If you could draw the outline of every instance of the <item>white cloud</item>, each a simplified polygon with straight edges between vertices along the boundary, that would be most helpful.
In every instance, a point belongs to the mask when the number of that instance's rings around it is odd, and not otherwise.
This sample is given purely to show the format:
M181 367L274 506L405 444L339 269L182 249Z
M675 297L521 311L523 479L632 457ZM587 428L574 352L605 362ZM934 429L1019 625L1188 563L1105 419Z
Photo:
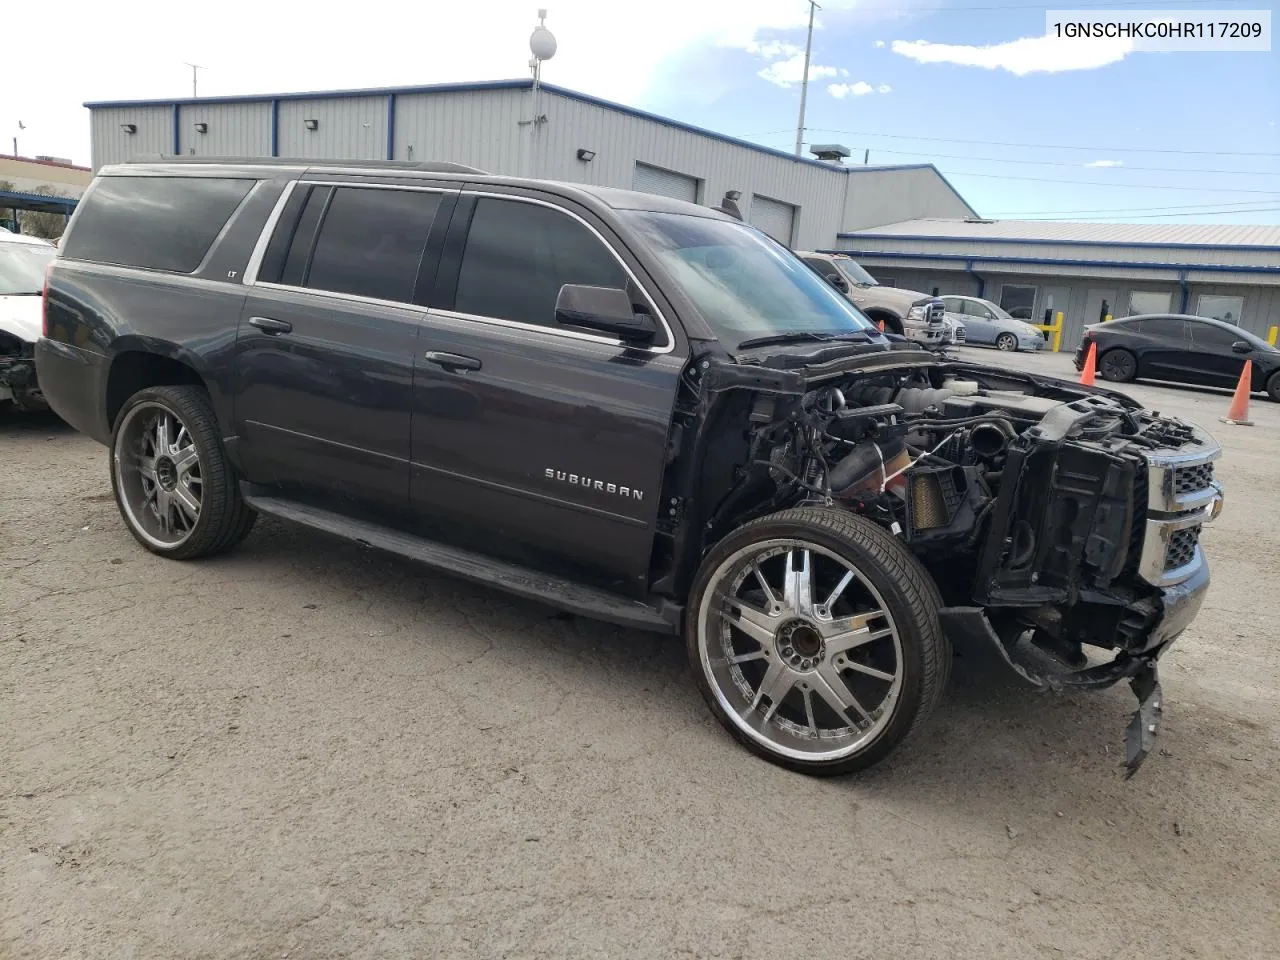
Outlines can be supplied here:
M878 49L886 47L885 41L881 40L875 40L873 46Z
M1104 160L1097 160L1085 163L1084 166L1091 168L1110 168L1123 166L1123 160L1118 160L1102 159Z
M1134 41L1127 39L1067 39L1047 35L1019 39L1003 43L985 46L940 44L922 40L912 41L893 40L891 51L922 63L948 63L991 70L1002 69L1019 76L1041 72L1048 73L1099 68L1122 60L1135 49Z
M872 85L862 80L851 84L841 83L828 85L827 90L834 98L843 99L849 95L856 96L862 96L873 93L875 89ZM887 92L885 89L880 92Z
M842 67L839 72L841 77L846 77L846 78L850 76L850 71ZM1274 125L1274 122L1271 124Z
M887 94L892 91L892 87L887 84L882 84L877 87L877 92L881 94Z
M777 60L758 72L762 78L781 87L788 88L801 82L804 74L804 54L801 53L783 60ZM816 65L811 62L809 66L809 80L813 81L837 76L838 69L831 66Z
M86 100L185 97L191 92L191 72L184 61L202 64L198 85L202 96L213 96L527 78L528 37L536 23L536 7L525 0L494 0L486 5L434 3L425 7L413 30L386 30L404 13L400 0L362 0L359 17L348 18L338 32L323 18L297 18L293 5L252 0L221 0L214 18L197 5L175 5L167 0L134 0L127 18L105 5L73 0L60 10L76 28L58 39L57 69L49 69L49 46L28 42L6 49L6 77L40 77L39 82L2 85L0 115L25 121L20 150L88 160L88 114L79 106ZM556 0L546 23L559 41L556 56L544 66L543 80L636 106L661 85L672 60L712 48L736 50L774 62L799 53L808 21L808 4L760 0L649 0L641 17L629 8L587 0ZM828 21L854 9L858 0L822 0ZM620 67L619 37L625 38L625 68ZM12 134L5 132L0 147L8 146Z

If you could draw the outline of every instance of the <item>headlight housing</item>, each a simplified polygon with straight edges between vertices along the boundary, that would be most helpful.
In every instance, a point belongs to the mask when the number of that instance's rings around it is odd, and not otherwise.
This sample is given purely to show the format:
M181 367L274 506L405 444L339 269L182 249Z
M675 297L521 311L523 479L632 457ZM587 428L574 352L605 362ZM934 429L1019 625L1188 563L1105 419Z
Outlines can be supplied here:
M919 320L924 319L926 315L926 305L915 305L910 308L908 312L908 319Z

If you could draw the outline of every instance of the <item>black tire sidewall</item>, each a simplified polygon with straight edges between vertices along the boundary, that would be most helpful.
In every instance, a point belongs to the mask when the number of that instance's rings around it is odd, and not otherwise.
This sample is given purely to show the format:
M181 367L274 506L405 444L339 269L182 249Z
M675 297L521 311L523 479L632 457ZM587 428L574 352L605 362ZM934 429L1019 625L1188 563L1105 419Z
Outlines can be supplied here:
M908 588L884 569L879 560L858 541L847 539L827 528L797 518L798 514L837 515L843 521L865 526L861 532L893 548L900 546L883 530L863 518L834 508L801 508L750 523L725 537L703 558L691 592L685 618L686 649L700 692L721 724L743 745L760 757L792 770L813 775L839 775L872 766L886 757L911 732L921 714L932 710L933 702L926 703L925 678L928 657L936 654L923 646L923 642L946 644L937 617L939 599L931 582L916 600L922 609L916 611ZM855 753L836 761L803 761L776 754L738 728L719 702L701 663L698 631L702 629L700 610L713 573L732 554L750 544L775 539L803 540L854 563L880 594L897 626L902 647L902 687L890 721L876 738ZM904 548L897 559L919 564ZM920 629L920 619L931 620ZM945 683L945 671L939 682Z
M1280 370L1276 370L1268 378L1265 385L1265 389L1268 396L1272 401L1280 402Z
M235 483L217 438L216 419L206 393L202 388L189 386L161 386L145 388L132 395L122 406L113 425L109 461L112 490L122 520L132 536L146 549L158 555L178 559L187 559L212 553L226 536L231 523L243 525L245 520L234 510L227 509L229 497L232 505L239 504L238 489L228 490L226 485ZM163 407L186 427L200 459L202 482L200 515L190 535L180 543L165 548L145 539L130 520L124 506L115 462L121 429L129 412L144 403L154 403Z
M1004 352L1017 352L1017 337L1008 333L1002 333L997 338L996 347ZM1009 343L1012 340L1013 347L1006 347L1000 345L1003 343Z
M1137 371L1137 361L1135 356L1129 351L1123 348L1115 347L1108 351L1099 358L1099 366L1104 378L1113 382L1131 382L1135 379ZM1128 375L1117 377L1107 376L1107 369L1106 358L1127 358L1129 364Z

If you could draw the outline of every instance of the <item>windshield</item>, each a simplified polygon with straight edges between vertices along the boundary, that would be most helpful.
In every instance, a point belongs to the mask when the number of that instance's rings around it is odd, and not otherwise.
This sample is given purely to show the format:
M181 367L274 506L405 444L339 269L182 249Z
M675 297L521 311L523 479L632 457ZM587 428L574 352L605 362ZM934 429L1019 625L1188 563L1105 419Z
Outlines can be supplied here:
M46 265L54 258L56 250L50 245L15 242L0 242L0 296L26 295L33 294L38 295L42 292Z
M647 212L628 212L623 215L647 242L680 287L730 351L744 341L772 335L797 332L830 334L875 333L875 328L862 313L798 258L757 230L746 225L690 215Z
M852 259L836 257L833 261L849 281L855 285L868 286L875 286L880 284L858 264Z

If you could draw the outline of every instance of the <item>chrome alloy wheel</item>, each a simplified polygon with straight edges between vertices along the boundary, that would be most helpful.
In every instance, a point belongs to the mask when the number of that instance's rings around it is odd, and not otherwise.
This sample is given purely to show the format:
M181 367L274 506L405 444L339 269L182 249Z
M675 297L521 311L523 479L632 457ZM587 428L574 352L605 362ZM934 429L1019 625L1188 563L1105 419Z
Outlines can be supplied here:
M698 612L697 642L703 670L719 703L732 722L745 734L771 752L796 760L825 761L844 759L868 746L887 728L902 692L903 649L898 629L880 593L856 567L832 552L802 540L776 539L749 545L729 556L712 574Z
M199 519L203 489L200 459L193 437L179 418L161 403L145 402L130 409L118 431L113 457L120 503L130 524L146 540L161 549L179 545L189 538Z

